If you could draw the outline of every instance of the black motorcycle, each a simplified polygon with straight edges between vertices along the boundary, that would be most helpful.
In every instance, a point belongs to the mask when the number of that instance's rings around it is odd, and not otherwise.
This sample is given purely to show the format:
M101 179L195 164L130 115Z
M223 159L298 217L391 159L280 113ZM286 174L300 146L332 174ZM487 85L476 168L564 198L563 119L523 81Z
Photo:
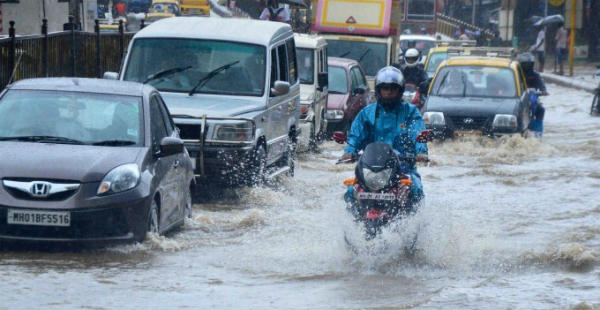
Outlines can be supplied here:
M408 174L410 168L414 166L416 162L414 154L406 154L399 156L388 143L374 142L367 146L358 160L355 170L355 177L344 181L348 189L344 197L347 204L347 209L353 216L355 221L364 224L367 240L371 240L380 234L383 228L393 221L415 212L414 197L410 197L410 189L412 182ZM425 143L431 140L432 131L422 131L417 138L417 142Z

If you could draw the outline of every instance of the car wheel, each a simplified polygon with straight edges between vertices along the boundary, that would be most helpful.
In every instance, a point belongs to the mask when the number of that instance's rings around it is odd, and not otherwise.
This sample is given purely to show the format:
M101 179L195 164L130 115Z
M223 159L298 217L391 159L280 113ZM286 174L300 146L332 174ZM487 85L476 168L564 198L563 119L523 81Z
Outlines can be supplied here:
M159 224L160 214L158 206L156 199L153 199L150 209L149 213L148 220L147 232L152 233L158 234L159 232Z
M254 156L252 165L249 174L246 179L248 186L254 186L258 187L263 185L265 180L266 163L267 159L265 148L262 144L259 144L254 152Z
M310 125L309 144L309 151L314 152L318 151L317 150L318 144L318 133L316 133L316 127L315 120L313 120Z
M596 115L600 113L600 105L599 107L600 101L600 97L598 93L594 96L592 103L590 111L590 115Z
M317 139L317 144L322 144L326 138L327 134L325 115L323 111L321 118L321 124L319 132L318 132L316 137Z
M288 138L287 145L287 149L282 162L286 165L289 169L286 173L288 176L293 177L295 172L295 166L296 148L295 143L292 137L292 132Z

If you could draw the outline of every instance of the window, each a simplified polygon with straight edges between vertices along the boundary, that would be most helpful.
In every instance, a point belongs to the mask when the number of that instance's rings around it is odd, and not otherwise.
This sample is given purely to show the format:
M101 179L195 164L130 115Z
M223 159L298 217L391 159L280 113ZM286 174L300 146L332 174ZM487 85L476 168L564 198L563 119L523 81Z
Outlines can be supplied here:
M349 41L329 39L328 41L328 51L331 56L345 58L349 58L358 61L363 69L364 69L367 76L375 76L378 71L379 70L386 65L387 57L387 45L384 43L366 42L358 41Z
M335 67L331 66L333 67L329 67L328 84L328 89L330 94L334 93L343 94L348 93L347 77L345 68L339 67Z
M314 82L314 50L302 48L298 48L297 51L298 70L299 70L300 83L312 85Z
M152 144L154 152L158 152L160 149L160 143L163 138L167 136L167 133L164 120L160 108L160 103L157 97L153 96L150 102L150 110L151 132Z
M432 94L440 96L457 97L485 97L508 98L516 97L517 93L513 70L506 68L475 66L448 66L441 69L436 76L433 88Z
M356 80L356 83L357 87L364 88L368 87L367 86L367 84L362 73L362 72L359 67L354 67L351 69L351 73L353 76L353 80Z
M271 84L270 82L271 87L273 87L276 80L277 81L278 79L278 66L277 53L276 49L272 49L271 52Z
M295 84L297 82L298 78L298 73L296 59L296 53L295 42L293 39L289 39L286 43L288 53L289 53L288 57L289 71L289 79L288 79L291 85Z
M167 108L166 107L163 100L158 96L156 96L156 97L159 102L161 113L163 118L165 122L167 136L171 136L174 130L174 125L171 118Z
M434 0L406 0L407 4L406 8L407 14L407 19L412 20L434 20L435 12L435 5Z
M288 68L289 63L288 62L288 58L286 50L286 45L284 44L277 47L279 66L279 80L282 81L289 81Z

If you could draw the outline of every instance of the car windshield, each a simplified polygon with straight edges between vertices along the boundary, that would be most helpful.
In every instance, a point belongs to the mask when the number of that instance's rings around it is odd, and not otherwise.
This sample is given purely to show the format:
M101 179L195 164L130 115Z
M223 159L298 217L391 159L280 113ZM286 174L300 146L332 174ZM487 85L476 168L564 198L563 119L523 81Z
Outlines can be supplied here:
M427 40L401 40L400 42L400 46L403 51L405 51L410 48L415 48L421 52L421 55L427 55L430 49L434 47L435 45L435 41Z
M328 71L329 69L328 78L328 93L342 93L344 94L348 92L348 84L346 72L345 68L339 67L329 66Z
M296 53L297 57L300 82L300 83L305 84L314 84L314 53L312 49L298 48Z
M236 64L227 69L220 72L194 92L199 93L205 93L252 96L262 96L265 88L265 47L257 45L233 42L207 40L183 39L151 38L153 39L136 39L133 45L124 76L125 81L145 82L152 75L165 70L190 67L190 69L149 81L151 85L161 91L174 92L190 92L198 82L212 71L224 65L238 61Z
M447 66L442 68L436 76L432 91L432 95L454 97L494 97L503 98L516 97L517 93L513 71L507 68L476 66Z
M152 13L167 13L176 14L178 11L178 7L172 3L156 3L154 4L153 4L149 11Z
M336 40L328 39L328 55L332 57L337 57L353 59L359 62L364 70L367 76L375 76L379 69L386 66L387 52L387 45L384 43Z
M121 145L143 145L143 135L141 117L141 97L75 92L55 91L10 90L0 99L0 140L7 140L20 137L24 138L33 136L44 137L63 138L80 142L84 144L92 144L107 141L117 140L122 141Z
M438 52L436 53L432 53L429 58L427 62L427 65L425 69L429 76L433 76L433 75L436 71L438 67L441 63L442 61L448 58L447 52Z

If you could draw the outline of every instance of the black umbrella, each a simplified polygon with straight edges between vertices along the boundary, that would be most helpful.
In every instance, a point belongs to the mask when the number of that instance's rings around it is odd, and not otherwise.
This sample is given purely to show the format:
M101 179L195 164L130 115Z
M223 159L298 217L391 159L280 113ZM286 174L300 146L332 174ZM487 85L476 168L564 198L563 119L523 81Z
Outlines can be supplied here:
M542 26L551 24L564 23L564 18L562 15L558 14L556 15L554 15L548 16L538 21L533 25L535 26Z

